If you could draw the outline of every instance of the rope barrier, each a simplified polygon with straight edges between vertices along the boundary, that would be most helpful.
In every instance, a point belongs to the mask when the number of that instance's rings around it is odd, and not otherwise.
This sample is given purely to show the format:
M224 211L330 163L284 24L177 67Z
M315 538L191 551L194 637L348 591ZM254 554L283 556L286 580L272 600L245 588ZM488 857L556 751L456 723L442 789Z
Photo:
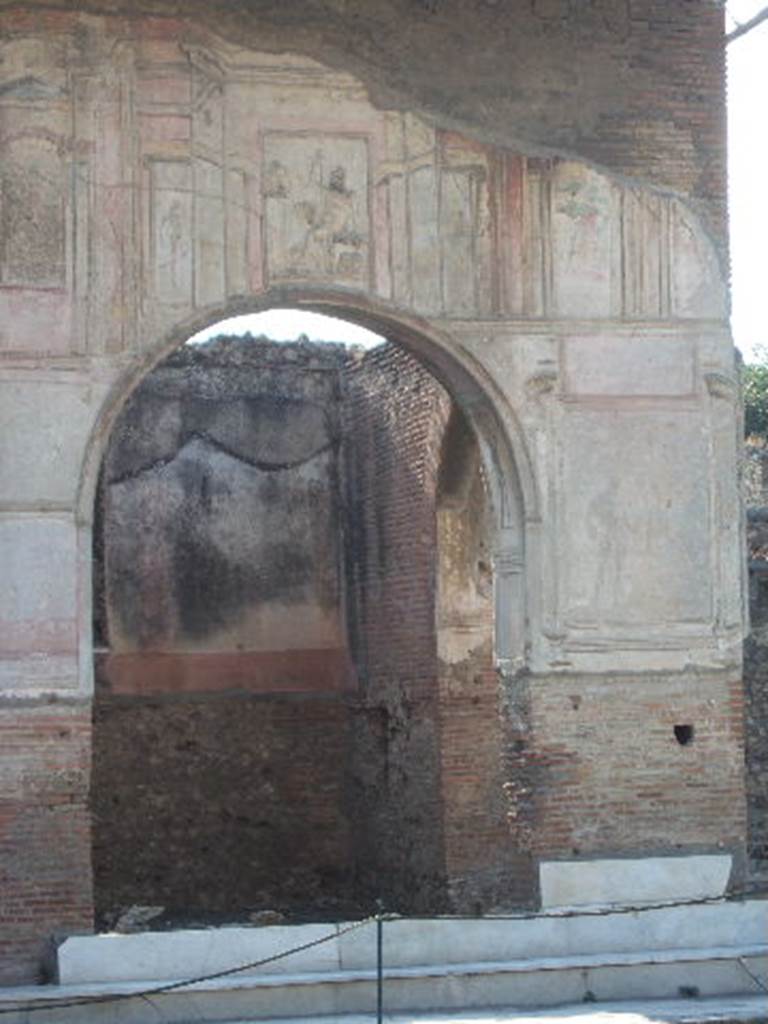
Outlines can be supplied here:
M36 1004L31 1006L24 1004L0 1007L0 1015L20 1012L31 1013L49 1010L124 1001L131 999L146 998L156 995L164 994L197 984L230 976L248 970L262 967L290 956L316 947L375 922L377 918L373 916L354 923L342 929L264 958L231 968L157 986L137 992L77 997L70 1000L59 1000ZM45 997L41 992L41 999Z
M768 987L747 965L743 957L738 957L737 961L746 974L750 977L761 990L768 993Z
M470 915L452 913L440 915L407 915L402 918L412 920L486 920L523 921L545 919L565 919L577 917L594 917L631 914L657 910L705 905L712 905L743 901L746 897L768 897L768 890L763 886L755 886L732 891L724 896L698 897L688 899L661 901L654 903L629 904L618 907L599 906L592 908L570 908L562 910L536 911L505 914ZM389 915L398 919L401 915Z

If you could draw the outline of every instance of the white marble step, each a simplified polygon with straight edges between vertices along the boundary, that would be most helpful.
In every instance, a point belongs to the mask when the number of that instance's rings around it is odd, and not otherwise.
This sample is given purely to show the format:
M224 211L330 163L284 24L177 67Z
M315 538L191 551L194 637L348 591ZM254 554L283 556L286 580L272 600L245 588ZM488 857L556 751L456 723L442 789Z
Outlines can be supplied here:
M745 946L768 942L768 901L752 900L595 914L541 915L531 919L480 918L394 919L384 923L384 954L386 967L417 967L428 964L495 962L674 949ZM369 923L350 931L346 923L253 928L235 927L121 935L74 936L65 940L57 950L58 980L63 984L122 981L159 981L171 978L196 977L266 958L308 943L329 940L246 973L277 974L369 969L376 961L376 927Z
M762 991L756 977L768 983L768 945L703 949L665 950L495 962L488 961L389 968L385 973L384 996L387 1012L459 1011L502 1006L520 1009L583 1003L585 999L602 1003L622 999L674 999L684 992L702 997L760 995ZM190 1020L212 1022L365 1013L375 1007L375 972L369 969L211 979L167 993L145 993L151 985L135 982L94 983L0 990L0 1010L18 1009L1 1017L9 1024L151 1024L161 1018L167 1024L188 1024ZM88 1000L82 1005L67 1005L82 999Z

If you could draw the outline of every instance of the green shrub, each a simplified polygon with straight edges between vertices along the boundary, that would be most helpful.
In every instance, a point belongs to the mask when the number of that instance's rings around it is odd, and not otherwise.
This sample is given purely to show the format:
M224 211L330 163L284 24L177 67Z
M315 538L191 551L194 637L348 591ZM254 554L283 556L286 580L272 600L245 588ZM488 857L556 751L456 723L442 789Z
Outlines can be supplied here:
M743 395L745 420L745 437L758 436L768 440L768 349L764 346L758 346L753 357L755 361L744 365L742 372Z

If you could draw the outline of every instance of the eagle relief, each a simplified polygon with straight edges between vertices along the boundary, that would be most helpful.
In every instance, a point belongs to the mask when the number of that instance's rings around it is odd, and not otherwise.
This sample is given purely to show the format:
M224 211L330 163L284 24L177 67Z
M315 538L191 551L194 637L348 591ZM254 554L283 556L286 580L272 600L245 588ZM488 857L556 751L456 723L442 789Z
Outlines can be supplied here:
M264 151L263 193L265 206L267 265L271 280L322 280L350 286L366 287L369 274L369 232L367 147L364 139L332 136L310 137L274 133L266 137Z

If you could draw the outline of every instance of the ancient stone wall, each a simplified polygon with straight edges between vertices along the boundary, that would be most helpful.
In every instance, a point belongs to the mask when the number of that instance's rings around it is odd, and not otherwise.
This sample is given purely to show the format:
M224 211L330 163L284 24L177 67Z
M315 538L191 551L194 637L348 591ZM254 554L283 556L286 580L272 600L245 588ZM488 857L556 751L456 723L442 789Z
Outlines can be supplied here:
M294 304L339 313L390 335L429 365L464 411L478 439L493 518L495 652L517 765L505 781L528 780L507 801L518 849L528 844L533 871L555 871L563 858L592 862L612 849L623 857L693 853L744 856L743 744L736 723L745 588L737 479L738 387L728 325L722 241L724 177L722 8L718 3L648 0L629 3L423 4L378 0L353 18L336 4L206 3L144 5L85 0L64 9L32 1L0 5L0 207L0 554L6 585L0 592L0 714L18 730L42 713L66 732L72 715L86 716L93 685L91 537L99 466L120 405L152 365L200 328L233 313ZM84 822L90 762L85 747L70 751L62 734L62 757L71 767L55 796L30 797L30 764L10 746L2 750L2 778L13 803L0 832L4 894L28 893L20 863L44 880L57 833L51 808L58 799ZM87 918L90 845L85 828L73 831L61 904L28 901L28 952L5 960L6 977L34 976L32 953L52 931ZM439 709L424 706L427 759L436 759ZM700 747L711 752L704 788L692 782ZM632 780L647 758L659 771L641 793ZM418 846L414 862L429 875L438 853ZM679 793L679 832L672 831L668 793ZM693 725L693 743L678 744L674 725ZM21 813L28 805L43 808L30 832ZM436 791L429 790L417 817L423 829Z
M290 920L333 919L358 913L345 797L350 718L345 702L337 696L230 693L103 699L95 700L92 795L94 888L98 928L113 925L120 913L134 905L165 907L152 925L161 927L247 921L251 913L272 909Z
M768 637L765 632L768 621L768 590L764 579L755 586L755 595L749 605L753 623L751 632L746 641L744 654L746 778L748 821L748 840L747 849L751 882L763 889L768 882Z

